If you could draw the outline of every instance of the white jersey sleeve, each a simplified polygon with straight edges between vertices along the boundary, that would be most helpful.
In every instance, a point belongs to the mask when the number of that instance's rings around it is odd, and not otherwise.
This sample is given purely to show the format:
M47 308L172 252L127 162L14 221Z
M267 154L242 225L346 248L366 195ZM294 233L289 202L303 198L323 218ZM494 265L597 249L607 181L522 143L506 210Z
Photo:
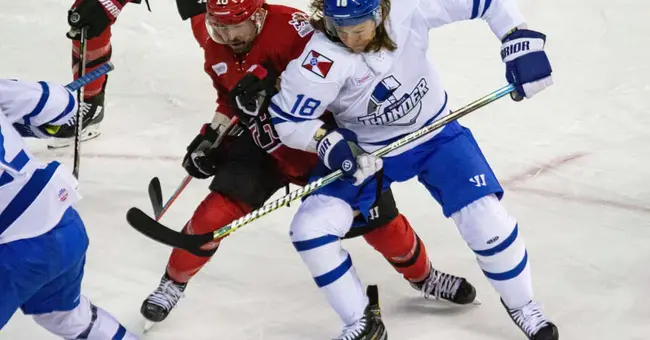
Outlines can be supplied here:
M28 124L41 125L47 123L55 123L67 115L67 111L74 112L75 102L73 97L71 105L67 90L61 86L51 83L32 83L20 81L0 80L0 244L33 237L43 234L57 225L66 210L81 197L76 190L77 181L69 170L57 162L44 163L35 158L27 149L27 145L13 125L17 124Z
M419 0L419 8L429 28L433 28L457 21L481 18L487 22L493 32L500 40L511 30L525 23L525 20L517 5L516 0Z
M321 33L317 32L306 46L300 57L290 62L281 76L280 90L272 99L269 106L269 111L272 116L272 120L281 141L286 145L292 148L314 152L316 148L315 133L323 124L322 120L318 119L337 98L350 67L349 63L345 63L338 48L322 39L328 39Z
M51 82L33 82L5 79L0 79L0 109L12 124L15 123L33 126L41 126L45 124L54 125L62 125L72 120L76 112L78 103L73 95L62 85Z

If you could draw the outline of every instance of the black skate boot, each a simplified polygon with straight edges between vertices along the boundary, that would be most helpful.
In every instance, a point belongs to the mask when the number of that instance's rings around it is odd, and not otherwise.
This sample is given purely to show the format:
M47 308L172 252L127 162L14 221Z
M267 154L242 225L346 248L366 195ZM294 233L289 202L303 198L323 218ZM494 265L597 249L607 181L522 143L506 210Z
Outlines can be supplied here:
M547 320L546 317L542 314L540 306L536 302L531 301L526 305L518 309L509 309L501 299L503 305L514 322L526 335L529 340L559 340L559 332L556 326Z
M439 271L432 267L430 274L426 279L421 282L410 284L415 289L421 291L426 299L446 300L456 304L464 305L469 303L480 304L476 297L476 289L464 278L459 277Z
M340 335L333 340L387 340L387 332L381 318L381 314L378 297L378 289L376 285L369 285L367 288L367 295L369 299L369 303L364 312L364 314L358 321L351 325L345 326Z
M81 141L89 140L98 137L101 133L99 130L99 123L104 119L104 103L105 93L103 89L99 94L93 97L85 99L81 107L81 113L83 125L83 129L81 133ZM61 126L59 130L54 136L57 139L53 139L48 146L49 149L53 149L66 147L74 143L75 133L75 123Z
M184 291L186 287L187 283L178 283L174 281L165 273L161 280L159 285L154 292L147 297L143 302L141 308L141 314L145 317L148 322L145 325L145 333L155 323L162 322L176 305L180 298L184 296Z

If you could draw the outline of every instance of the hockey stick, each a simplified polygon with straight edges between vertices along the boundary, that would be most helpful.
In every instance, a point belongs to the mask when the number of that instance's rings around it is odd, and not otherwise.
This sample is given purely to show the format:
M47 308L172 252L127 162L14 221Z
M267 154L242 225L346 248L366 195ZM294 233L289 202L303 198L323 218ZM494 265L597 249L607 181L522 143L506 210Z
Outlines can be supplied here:
M157 177L153 177L150 181L148 187L148 192L154 213L155 220L159 221L173 203L190 182L193 178L187 174L171 196L163 206L162 201L163 201L160 181ZM231 119L226 127L213 144L211 148L217 147L232 129L238 122L238 117L235 116Z
M305 186L277 199L213 232L199 235L190 235L175 231L159 223L139 209L134 207L127 212L127 220L131 226L145 235L161 243L174 247L183 249L200 256L203 251L199 248L209 241L220 239L261 217L313 192L334 181L342 176L342 172L338 170L326 176L309 183ZM430 124L394 142L375 151L373 155L381 157L438 129L514 91L514 85L509 84Z
M114 70L114 65L110 61L103 64L97 68L73 81L66 85L65 84L65 88L72 92L80 90L83 87L102 76L113 70Z
M74 159L73 174L77 180L79 177L80 163L81 135L83 124L82 117L84 93L84 88L82 85L77 92L78 109L76 114L75 135ZM79 69L80 79L84 77L85 73L86 59L87 31L87 27L82 27L80 32Z

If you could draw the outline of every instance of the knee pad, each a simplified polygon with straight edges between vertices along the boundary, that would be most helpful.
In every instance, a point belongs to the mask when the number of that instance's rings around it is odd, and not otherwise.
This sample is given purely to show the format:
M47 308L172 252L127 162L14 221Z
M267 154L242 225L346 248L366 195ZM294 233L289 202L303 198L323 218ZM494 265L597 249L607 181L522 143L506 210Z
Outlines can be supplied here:
M290 226L290 234L291 238L294 243L309 240L327 235L329 235L339 238L343 237L350 228L352 222L353 212L351 207L344 201L338 198L316 194L308 197L300 206Z
M489 195L475 201L451 215L463 238L476 255L480 266L484 273L490 280L503 281L515 278L524 270L527 264L527 254L523 238L519 234L517 222L505 209L495 195Z

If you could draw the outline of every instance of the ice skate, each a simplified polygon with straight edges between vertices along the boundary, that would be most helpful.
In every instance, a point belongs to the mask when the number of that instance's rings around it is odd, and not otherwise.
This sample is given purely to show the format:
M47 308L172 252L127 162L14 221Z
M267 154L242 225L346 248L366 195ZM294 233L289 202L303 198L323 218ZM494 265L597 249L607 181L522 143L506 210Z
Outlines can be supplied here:
M164 321L171 311L176 305L180 298L184 296L184 291L186 287L187 283L178 283L174 281L165 273L161 280L159 285L154 292L147 297L143 302L141 308L141 314L145 317L144 333L148 332L155 324Z
M383 340L387 339L387 332L381 318L381 313L378 298L378 289L376 285L370 285L367 289L367 295L369 299L369 303L364 312L364 314L361 318L351 325L345 326L340 335L332 340Z
M501 301L513 321L526 335L529 340L555 340L559 339L559 333L557 328L554 323L549 322L543 314L539 305L533 301L518 309L509 309L501 299Z
M83 129L80 136L82 142L98 137L101 133L99 129L99 125L104 116L104 92L102 91L96 96L86 99L81 106L81 115L83 123ZM66 147L74 144L75 136L75 124L66 125L68 124L62 126L56 134L56 138L51 140L48 144L48 149L54 149Z
M476 297L476 289L464 278L459 277L439 271L432 267L430 274L426 279L421 282L410 284L413 288L422 292L425 299L445 300L460 305L471 304L480 305L481 303Z

